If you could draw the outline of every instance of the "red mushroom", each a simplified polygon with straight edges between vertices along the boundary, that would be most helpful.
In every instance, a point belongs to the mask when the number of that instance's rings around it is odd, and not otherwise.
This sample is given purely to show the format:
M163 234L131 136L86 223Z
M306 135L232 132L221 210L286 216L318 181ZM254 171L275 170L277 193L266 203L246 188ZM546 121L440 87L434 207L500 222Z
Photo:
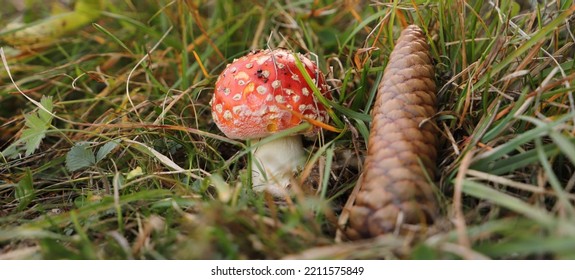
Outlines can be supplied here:
M228 65L218 78L215 85L215 92L211 102L213 119L223 133L230 138L245 140L250 139L258 140L283 130L299 125L307 118L323 122L328 121L328 115L323 105L317 101L312 89L296 66L295 54L283 49L254 51ZM305 162L305 154L300 135L289 135L258 146L253 153L252 180L255 189L268 191L275 196L283 196L291 178L297 170L301 168ZM300 54L296 54L315 85L323 95L329 90L324 77L314 62ZM317 127L313 127L304 134L311 135L318 131Z

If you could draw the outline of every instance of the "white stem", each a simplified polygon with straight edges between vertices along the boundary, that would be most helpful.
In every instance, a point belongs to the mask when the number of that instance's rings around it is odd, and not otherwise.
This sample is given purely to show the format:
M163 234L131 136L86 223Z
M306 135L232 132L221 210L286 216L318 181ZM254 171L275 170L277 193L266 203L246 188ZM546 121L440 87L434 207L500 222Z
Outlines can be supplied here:
M276 197L284 197L287 193L286 187L290 184L290 180L298 170L302 168L305 162L305 155L301 137L298 135L294 136L289 136L277 139L257 147L253 153L252 170L252 181L255 191L266 191Z

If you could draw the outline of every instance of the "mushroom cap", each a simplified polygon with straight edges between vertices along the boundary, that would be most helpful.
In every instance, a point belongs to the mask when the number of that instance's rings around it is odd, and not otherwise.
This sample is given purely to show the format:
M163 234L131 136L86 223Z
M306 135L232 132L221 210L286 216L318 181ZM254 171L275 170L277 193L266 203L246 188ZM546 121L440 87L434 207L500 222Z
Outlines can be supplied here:
M328 115L323 105L317 101L312 89L308 84L296 65L295 55L299 58L313 82L323 95L327 95L329 87L325 82L324 76L315 64L309 59L300 54L295 54L285 49L261 50L253 51L227 65L226 69L221 73L216 82L214 95L211 101L213 119L220 129L227 137L237 139L250 139L266 137L276 132L299 125L304 121L301 117L312 119L322 122L328 122ZM312 134L317 131L318 127L313 127L304 134Z

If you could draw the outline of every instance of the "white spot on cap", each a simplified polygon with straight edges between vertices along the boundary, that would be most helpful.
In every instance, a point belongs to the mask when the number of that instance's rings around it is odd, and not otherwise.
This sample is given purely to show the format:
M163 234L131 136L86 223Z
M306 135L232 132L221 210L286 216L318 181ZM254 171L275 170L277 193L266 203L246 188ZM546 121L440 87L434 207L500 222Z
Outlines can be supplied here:
M228 121L231 120L232 120L233 117L231 112L228 110L226 110L223 115L224 119Z
M305 96L309 96L309 90L308 89L304 87L303 89L302 87L302 94Z
M265 100L268 102L272 101L273 99L273 95L269 94L266 98Z
M302 109L302 112L305 111L309 110L313 112L312 113L316 114L315 113L317 112L315 106L311 104L307 104L307 106L306 104L303 111Z
M234 106L232 109L233 114L238 115L239 115L243 107L241 106Z
M285 103L286 101L284 97L285 96L280 95L276 95L275 98L276 102L281 103Z
M224 95L229 96L229 95L231 92L230 88L224 88L223 93L224 91Z
M305 111L306 107L306 105L302 104L301 103L298 107L298 110L301 112Z
M298 101L302 98L301 97L300 95L293 95L292 98L294 102L300 102Z
M275 113L279 112L279 107L278 107L274 105L270 106L269 107L269 112Z
M238 85L242 86L246 84L247 83L243 80L239 80L238 83Z
M223 108L222 104L216 104L215 107L216 112L220 114L223 112Z
M244 66L248 69L251 69L253 67L253 63L248 63Z
M239 94L235 94L232 98L233 100L238 101L242 99L242 95L238 93Z
M246 72L242 71L240 72L238 72L234 77L234 79L239 80L237 79L242 80L247 80L249 79L249 75Z
M275 89L279 88L281 86L281 82L278 80L274 80L272 83L272 87Z
M295 74L292 74L291 78L295 81L299 82L300 80L299 81L299 76L298 75L294 73Z
M259 94L263 94L262 95L267 93L267 87L266 87L262 85L261 85L256 88L256 89Z
M286 89L283 91L287 94L285 95L291 96L289 95L295 94L295 91L294 91L290 89Z
M258 58L257 57L256 63L260 65L264 64L270 57L269 55L265 55L263 56L262 56Z
M269 78L270 74L271 73L267 70L263 70L261 74L264 78Z
M236 67L232 67L230 70L230 71L232 74L237 72L237 68Z
M281 63L277 63L277 64L278 69L282 69L286 66L285 65Z

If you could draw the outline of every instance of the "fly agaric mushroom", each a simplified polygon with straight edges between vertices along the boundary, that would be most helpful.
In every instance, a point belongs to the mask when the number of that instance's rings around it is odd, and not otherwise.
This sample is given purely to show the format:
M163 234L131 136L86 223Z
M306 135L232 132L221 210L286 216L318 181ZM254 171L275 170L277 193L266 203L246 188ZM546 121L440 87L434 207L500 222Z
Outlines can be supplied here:
M307 119L325 123L328 119L328 115L323 105L316 99L313 90L297 67L295 55L297 55L307 73L322 94L326 94L329 88L322 73L312 61L300 54L296 54L284 49L253 51L229 64L216 81L214 94L211 103L213 119L219 128L227 137L242 140L252 139L256 141L283 130L299 125ZM305 162L305 153L300 135L289 135L269 142L261 144L253 151L252 172L252 182L255 190L268 192L277 197L285 196L285 189L289 184L290 179L298 169L302 168ZM310 136L318 131L317 127L314 126L303 134Z

